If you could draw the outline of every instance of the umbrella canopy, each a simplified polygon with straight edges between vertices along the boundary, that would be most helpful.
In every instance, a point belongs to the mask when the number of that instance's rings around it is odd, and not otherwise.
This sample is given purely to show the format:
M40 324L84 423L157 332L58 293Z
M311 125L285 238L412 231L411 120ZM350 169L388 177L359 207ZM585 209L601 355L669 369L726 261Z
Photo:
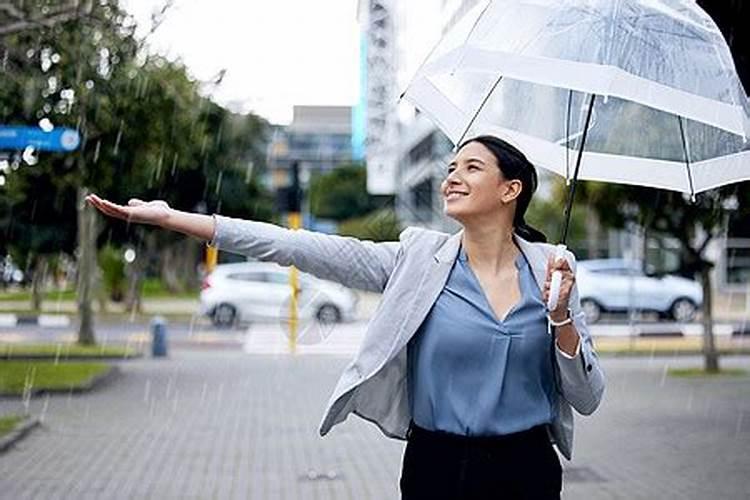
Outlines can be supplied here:
M748 98L737 75L729 49L714 22L691 0L498 0L480 3L445 34L402 95L433 120L456 145L472 135L493 134L515 143L536 164L566 177L648 186L684 192L693 196L698 192L750 178L750 127ZM579 170L574 169L576 154L586 143Z

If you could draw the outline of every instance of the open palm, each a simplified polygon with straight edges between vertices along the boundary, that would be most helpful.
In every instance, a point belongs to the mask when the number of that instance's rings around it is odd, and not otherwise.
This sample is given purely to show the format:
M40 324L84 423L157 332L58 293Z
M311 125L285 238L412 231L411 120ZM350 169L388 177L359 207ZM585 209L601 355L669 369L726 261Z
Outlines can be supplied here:
M158 225L165 221L169 215L171 209L165 201L160 200L148 201L148 202L137 199L130 199L127 205L119 205L98 197L94 193L86 197L86 201L103 213L109 216L131 222Z

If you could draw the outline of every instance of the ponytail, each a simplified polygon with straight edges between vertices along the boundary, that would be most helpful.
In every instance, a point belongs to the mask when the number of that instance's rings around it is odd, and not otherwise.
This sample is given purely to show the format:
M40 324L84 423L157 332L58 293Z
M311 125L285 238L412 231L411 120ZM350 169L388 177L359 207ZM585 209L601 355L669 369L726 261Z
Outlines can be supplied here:
M517 179L521 181L523 188L517 199L514 221L514 231L522 238L531 242L548 242L545 234L529 225L524 220L525 214L533 194L537 188L538 180L535 168L522 152L507 142L495 136L485 135L469 139L460 145L458 149L471 142L478 142L492 152L504 177L508 179Z
M525 240L532 242L541 242L545 243L548 241L546 235L542 232L536 229L528 224L523 220L521 220L520 223L514 223L514 230L516 234Z

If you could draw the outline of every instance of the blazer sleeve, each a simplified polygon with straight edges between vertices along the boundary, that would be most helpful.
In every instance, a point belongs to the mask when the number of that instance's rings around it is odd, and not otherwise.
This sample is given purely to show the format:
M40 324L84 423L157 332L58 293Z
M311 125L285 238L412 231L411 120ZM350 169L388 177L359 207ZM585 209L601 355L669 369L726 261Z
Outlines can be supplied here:
M558 349L554 349L559 371L562 397L580 414L589 415L594 412L601 402L605 387L605 376L603 371L585 320L585 314L581 308L577 285L574 285L569 298L569 306L574 324L580 338L580 348L574 357L566 356ZM569 250L567 256L574 274L576 270L576 258Z
M326 234L303 229L293 230L270 223L239 219L214 214L215 225L213 238L208 244L221 250L244 255L263 261L270 261L285 266L293 265L300 270L324 279L340 283L348 287L375 292L382 292L403 249L401 243L412 228L402 231L399 241L377 243L352 237Z

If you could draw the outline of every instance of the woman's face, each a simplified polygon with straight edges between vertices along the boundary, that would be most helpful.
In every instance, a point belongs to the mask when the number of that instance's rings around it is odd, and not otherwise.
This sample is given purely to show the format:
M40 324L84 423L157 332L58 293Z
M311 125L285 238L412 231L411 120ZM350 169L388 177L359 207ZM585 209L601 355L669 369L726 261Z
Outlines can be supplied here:
M459 221L463 221L479 215L489 215L493 217L510 210L511 218L515 208L515 199L520 193L522 183L518 180L506 180L502 174L496 158L491 151L479 142L470 142L460 149L447 168L446 176L441 185L441 193L443 197L445 214Z

